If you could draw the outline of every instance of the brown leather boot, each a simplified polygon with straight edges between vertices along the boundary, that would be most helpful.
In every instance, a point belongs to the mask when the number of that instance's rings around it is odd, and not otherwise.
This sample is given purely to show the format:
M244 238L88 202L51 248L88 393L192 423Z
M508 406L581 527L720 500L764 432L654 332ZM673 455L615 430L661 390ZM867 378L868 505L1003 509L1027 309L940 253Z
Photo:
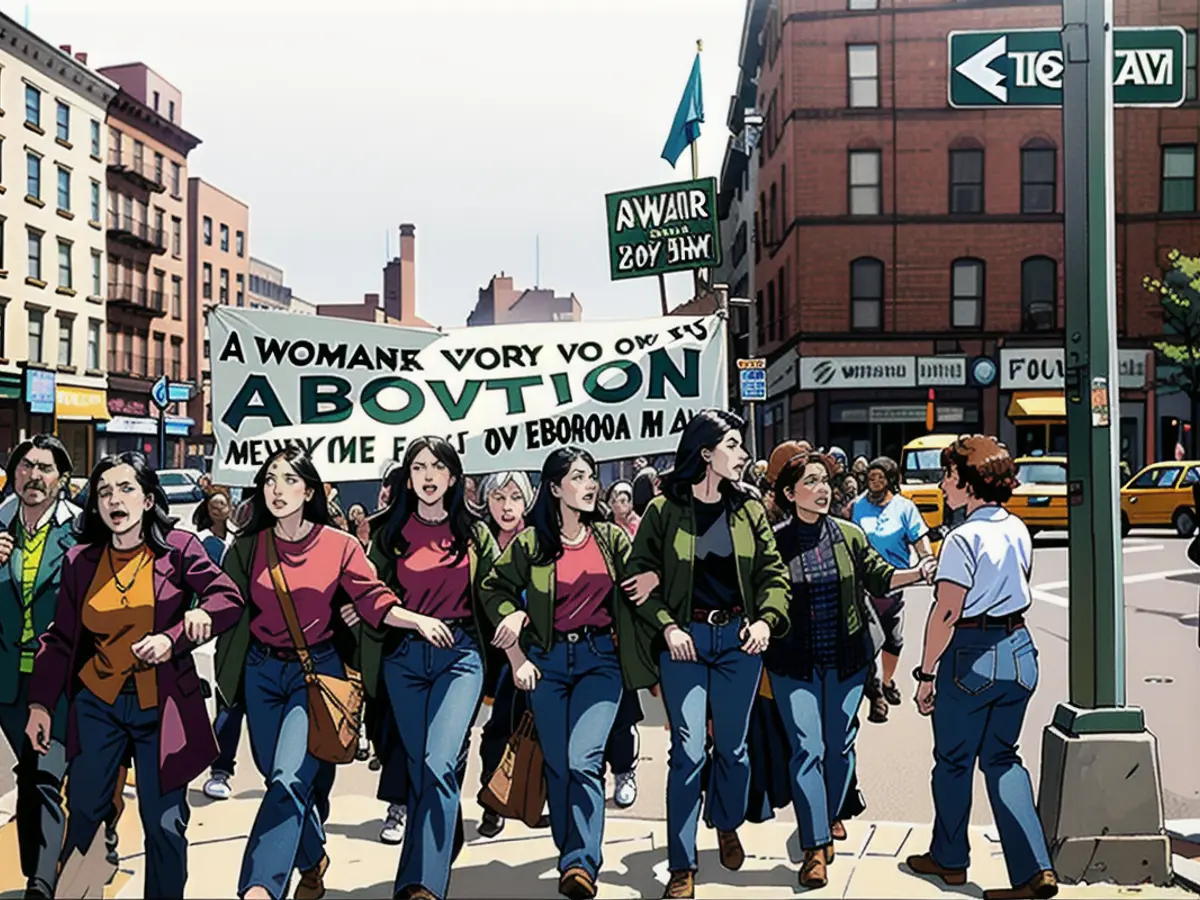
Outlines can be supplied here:
M967 873L965 869L952 869L946 868L937 863L929 853L907 857L906 864L914 873L923 876L940 878L944 883L950 886L961 886L965 884L967 879Z
M695 895L695 873L690 870L672 872L663 894L664 900L692 900Z
M718 831L719 858L723 867L731 871L739 871L743 865L745 860L745 853L739 837L736 831Z
M561 874L559 888L559 893L570 900L592 900L597 894L595 881L586 870L580 867L571 867Z
M812 889L822 888L828 883L827 872L827 853L826 848L818 848L805 851L805 858L799 873L798 879L801 887Z
M326 854L314 868L300 872L301 876L294 893L295 900L321 900L325 894L324 875L328 869L331 861Z
M1058 885L1054 871L1044 871L1037 874L1034 878L1022 885L1014 888L985 890L983 895L986 900L1048 900L1058 894Z

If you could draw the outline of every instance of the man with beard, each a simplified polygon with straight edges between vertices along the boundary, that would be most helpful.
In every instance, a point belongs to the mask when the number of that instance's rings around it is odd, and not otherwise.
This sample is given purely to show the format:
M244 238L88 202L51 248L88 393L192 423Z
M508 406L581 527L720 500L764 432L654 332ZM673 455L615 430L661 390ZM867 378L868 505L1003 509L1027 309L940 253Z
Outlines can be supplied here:
M66 765L65 742L66 706L54 711L51 750L43 756L36 752L25 736L25 722L28 716L27 691L39 638L50 625L55 609L64 555L75 542L71 524L80 510L62 497L73 467L67 449L55 436L39 435L16 446L7 465L7 481L14 493L0 508L0 627L0 726L17 759L17 830L27 898L53 898L57 880L57 864L65 827L61 788Z

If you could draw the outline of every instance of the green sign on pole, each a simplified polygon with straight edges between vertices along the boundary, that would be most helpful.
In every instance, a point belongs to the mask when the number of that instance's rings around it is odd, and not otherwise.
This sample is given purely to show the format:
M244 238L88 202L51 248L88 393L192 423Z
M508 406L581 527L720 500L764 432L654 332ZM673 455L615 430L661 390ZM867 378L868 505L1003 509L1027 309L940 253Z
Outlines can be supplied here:
M715 269L721 262L715 178L700 179L614 193L606 195L611 278L617 280L704 268Z
M1039 107L1061 107L1064 64L1060 29L1015 29L1006 31L955 31L948 34L948 102L954 108ZM1186 90L1186 33L1181 27L1157 27L1153 28L1114 28L1112 72L1115 106L1174 107L1184 103Z

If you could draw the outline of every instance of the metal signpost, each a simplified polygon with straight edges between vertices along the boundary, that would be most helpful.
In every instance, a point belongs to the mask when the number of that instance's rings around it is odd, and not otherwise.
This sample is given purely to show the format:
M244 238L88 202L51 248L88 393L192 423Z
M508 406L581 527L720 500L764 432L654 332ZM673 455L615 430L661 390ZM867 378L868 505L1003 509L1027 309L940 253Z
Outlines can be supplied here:
M150 396L153 403L158 410L158 449L156 466L159 470L166 468L166 416L165 411L170 402L170 382L164 374L151 388Z
M752 461L757 460L756 421L756 403L767 399L767 377L766 360L762 358L737 359L737 366L739 371L740 395L742 402L748 404L750 421L749 436L749 451Z
M950 106L957 108L1034 107L1056 107L1063 106L1065 73L1061 32L1057 29L1013 29L1002 31L951 32L948 37L948 98ZM1115 106L1174 107L1184 102L1186 89L1186 35L1184 29L1175 27L1116 28L1105 58L1112 59L1111 76Z

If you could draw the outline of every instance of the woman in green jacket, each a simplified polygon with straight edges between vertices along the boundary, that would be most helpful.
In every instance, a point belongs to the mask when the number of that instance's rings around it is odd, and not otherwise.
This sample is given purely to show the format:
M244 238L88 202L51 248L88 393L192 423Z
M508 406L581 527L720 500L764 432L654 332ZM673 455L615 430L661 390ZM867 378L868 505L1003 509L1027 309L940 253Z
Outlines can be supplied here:
M604 820L603 755L625 686L633 691L654 683L653 663L640 654L648 642L640 635L633 608L620 589L630 548L625 531L605 519L595 461L586 450L570 447L553 451L543 465L539 493L527 519L532 525L510 543L483 584L483 604L497 628L493 644L507 653L516 688L528 691L545 760L552 834L560 854L560 893L574 900L589 900L596 895Z
M762 671L761 655L773 636L788 631L788 582L763 505L739 482L749 457L743 445L741 418L726 411L704 410L690 420L681 437L673 471L664 479L663 495L650 502L639 526L629 567L634 576L624 584L644 620L654 629L662 693L671 730L667 793L669 879L665 898L693 897L702 772L706 758L707 722L711 715L714 757L708 804L718 836L721 863L730 870L740 869L745 856L736 831L745 819L750 782L747 730Z

